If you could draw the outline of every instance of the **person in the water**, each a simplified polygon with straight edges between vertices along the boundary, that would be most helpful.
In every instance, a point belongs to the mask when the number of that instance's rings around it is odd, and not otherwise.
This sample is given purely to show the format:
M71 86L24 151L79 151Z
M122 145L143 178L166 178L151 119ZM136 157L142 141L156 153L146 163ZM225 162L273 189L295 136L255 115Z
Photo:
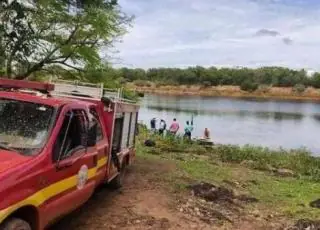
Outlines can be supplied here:
M208 128L205 128L204 133L204 139L210 139L210 132Z

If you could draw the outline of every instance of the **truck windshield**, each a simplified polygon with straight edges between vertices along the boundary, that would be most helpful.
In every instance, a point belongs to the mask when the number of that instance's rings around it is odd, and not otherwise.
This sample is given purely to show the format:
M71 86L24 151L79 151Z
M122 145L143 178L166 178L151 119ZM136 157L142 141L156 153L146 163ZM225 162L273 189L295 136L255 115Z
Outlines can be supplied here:
M0 98L0 148L10 150L16 151L24 155L35 155L44 145L48 135L51 122L53 118L54 108L50 106L14 100Z

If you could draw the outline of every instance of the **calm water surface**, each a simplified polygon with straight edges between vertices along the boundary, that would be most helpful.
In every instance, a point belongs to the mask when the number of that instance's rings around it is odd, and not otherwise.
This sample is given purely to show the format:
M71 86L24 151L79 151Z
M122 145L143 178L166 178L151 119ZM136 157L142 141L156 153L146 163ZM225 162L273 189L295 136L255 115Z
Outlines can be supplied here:
M179 121L182 133L185 122L193 116L195 129L192 136L202 136L205 127L209 128L213 140L218 143L229 144L248 144L261 145L273 148L283 147L287 149L303 147L307 148L315 154L320 156L320 104L312 102L304 102L250 99L219 98L215 97L164 96L151 95L147 95L142 99L139 120L148 125L153 117L165 119L169 127L174 116Z

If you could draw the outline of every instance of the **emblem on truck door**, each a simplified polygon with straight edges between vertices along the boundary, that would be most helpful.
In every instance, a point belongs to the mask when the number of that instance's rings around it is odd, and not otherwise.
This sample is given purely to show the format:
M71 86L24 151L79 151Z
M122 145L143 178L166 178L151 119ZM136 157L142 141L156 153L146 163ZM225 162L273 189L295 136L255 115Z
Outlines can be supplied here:
M78 183L77 187L78 189L82 189L87 181L88 179L88 167L85 165L81 166L81 167L78 173Z

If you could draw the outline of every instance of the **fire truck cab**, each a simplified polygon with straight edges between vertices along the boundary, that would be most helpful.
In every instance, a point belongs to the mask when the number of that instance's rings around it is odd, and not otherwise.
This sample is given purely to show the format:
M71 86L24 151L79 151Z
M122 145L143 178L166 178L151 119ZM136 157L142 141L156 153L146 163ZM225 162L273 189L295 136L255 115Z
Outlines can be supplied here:
M135 155L134 146L139 106L135 103L121 98L121 90L115 91L104 89L102 83L98 85L78 82L58 81L51 83L45 83L4 79L0 79L0 223L0 230L41 230L77 208L87 201L99 185L109 183L116 187L121 187L123 180L125 168L133 162Z

